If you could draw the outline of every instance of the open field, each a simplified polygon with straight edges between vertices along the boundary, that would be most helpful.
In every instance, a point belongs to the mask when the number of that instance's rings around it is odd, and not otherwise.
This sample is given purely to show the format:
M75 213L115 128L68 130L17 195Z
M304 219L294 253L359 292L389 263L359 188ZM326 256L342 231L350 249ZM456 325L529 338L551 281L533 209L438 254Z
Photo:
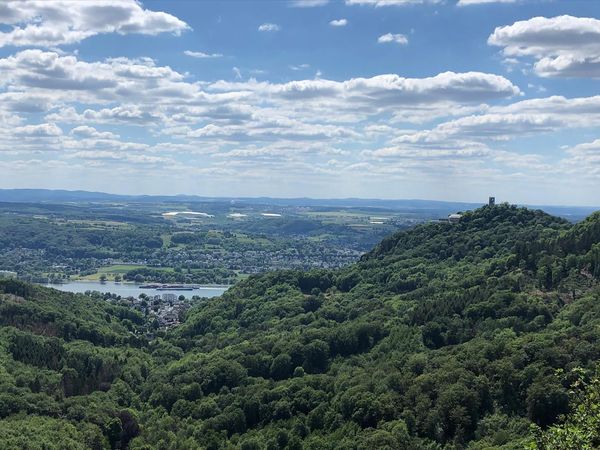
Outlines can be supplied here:
M106 275L108 280L113 280L115 275L121 275L121 276L131 270L148 267L144 265L132 264L117 264L109 266L100 267L96 273L79 277L70 277L76 279L94 281L99 281L102 274Z

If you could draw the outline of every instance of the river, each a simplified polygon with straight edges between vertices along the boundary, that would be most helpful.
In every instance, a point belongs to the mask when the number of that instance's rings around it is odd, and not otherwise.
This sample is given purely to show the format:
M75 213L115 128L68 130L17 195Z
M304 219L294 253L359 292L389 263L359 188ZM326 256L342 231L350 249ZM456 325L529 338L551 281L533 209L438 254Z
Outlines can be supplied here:
M67 292L82 293L86 291L93 291L108 292L125 297L133 296L137 298L142 292L149 296L160 295L166 293L170 293L178 296L182 295L189 299L193 296L206 297L214 297L223 294L230 286L199 286L199 289L189 290L162 290L142 288L135 284L131 283L120 283L108 281L104 282L94 281L72 281L62 284L48 284L44 286Z

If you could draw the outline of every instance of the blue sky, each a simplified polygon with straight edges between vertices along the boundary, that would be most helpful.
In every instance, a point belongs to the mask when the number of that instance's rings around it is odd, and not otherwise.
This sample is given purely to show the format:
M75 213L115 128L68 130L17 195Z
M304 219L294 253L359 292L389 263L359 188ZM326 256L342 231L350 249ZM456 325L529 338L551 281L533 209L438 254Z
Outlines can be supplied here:
M179 193L224 196L425 198L430 199L480 201L490 195L516 203L600 205L600 6L596 1L520 0L170 1L36 1L22 0L0 3L0 186L81 189L121 193L175 194Z

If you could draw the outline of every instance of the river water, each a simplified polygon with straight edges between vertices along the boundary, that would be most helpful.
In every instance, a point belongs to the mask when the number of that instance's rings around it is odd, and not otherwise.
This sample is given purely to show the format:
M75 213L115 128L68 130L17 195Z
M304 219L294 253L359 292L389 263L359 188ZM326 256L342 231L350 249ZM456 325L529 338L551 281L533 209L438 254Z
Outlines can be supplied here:
M178 296L182 295L189 299L193 296L206 297L213 297L221 295L227 290L229 286L199 286L199 289L189 290L170 290L144 289L133 283L120 283L108 281L104 282L90 281L74 281L62 284L48 284L45 286L63 291L77 293L83 293L86 291L98 291L104 293L108 292L125 297L133 296L137 298L142 292L149 296L160 295L167 293L174 294Z

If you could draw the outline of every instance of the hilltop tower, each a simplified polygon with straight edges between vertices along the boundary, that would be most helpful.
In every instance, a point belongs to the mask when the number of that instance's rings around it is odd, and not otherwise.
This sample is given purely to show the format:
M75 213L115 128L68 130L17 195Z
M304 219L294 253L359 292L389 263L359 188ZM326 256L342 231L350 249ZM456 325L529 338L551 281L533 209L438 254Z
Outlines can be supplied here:
M489 199L488 206L492 207L495 206L495 198L494 196L490 196Z

